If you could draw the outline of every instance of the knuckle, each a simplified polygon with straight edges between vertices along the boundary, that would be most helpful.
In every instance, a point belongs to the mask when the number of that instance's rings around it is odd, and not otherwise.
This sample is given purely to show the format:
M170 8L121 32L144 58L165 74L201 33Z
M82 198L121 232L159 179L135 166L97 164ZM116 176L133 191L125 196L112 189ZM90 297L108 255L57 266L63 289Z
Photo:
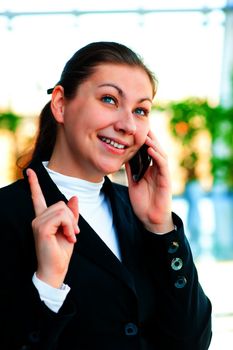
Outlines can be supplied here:
M64 201L60 201L56 203L55 206L56 206L58 211L62 211L66 210L66 206L67 207Z
M37 227L37 218L34 218L32 221L31 226L32 224L32 228L34 231Z
M66 205L64 201L61 200L57 203L62 207L66 207Z
M43 228L41 224L37 218L36 218L32 221L32 225L31 223L33 234L36 236L41 236L41 233L42 235L44 229Z
M66 211L65 208L60 207L60 209L59 207L56 211L56 216L58 217L62 217L66 215Z

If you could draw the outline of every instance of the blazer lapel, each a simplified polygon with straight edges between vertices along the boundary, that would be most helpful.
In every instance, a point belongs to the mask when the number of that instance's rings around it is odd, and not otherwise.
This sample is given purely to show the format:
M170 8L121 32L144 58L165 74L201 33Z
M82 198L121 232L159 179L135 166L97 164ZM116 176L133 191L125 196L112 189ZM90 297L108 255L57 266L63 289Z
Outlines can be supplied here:
M136 293L134 283L132 276L127 268L127 264L124 263L129 260L126 255L128 250L125 245L130 244L126 238L120 239L120 245L122 252L122 263L118 259L80 214L79 221L80 232L77 238L77 242L74 248L74 253L81 254L85 256L99 266L123 281L124 283ZM53 204L61 200L67 202L66 198L59 190L48 174L41 162L33 161L30 165L31 168L35 170L43 193L48 206ZM111 191L110 199L112 206L114 221L118 233L118 223L119 225L121 231L122 229L122 224L118 222L120 221L119 215L115 215L118 209L115 202L113 204L112 193ZM108 188L111 184L110 180L106 178L107 184L106 192L109 192ZM128 230L127 223L125 229ZM121 233L118 237L122 237Z
M127 269L125 265L123 265L92 228L85 220L81 215L79 221L80 232L77 238L77 242L75 245L74 252L85 256L95 264L106 270L117 278L121 280L131 289L136 293L133 279L131 274Z
M140 225L140 223L134 214L131 208L127 190L120 185L112 184L110 180L107 177L104 184L104 190L106 191L111 202L113 215L114 223L118 236L121 251L122 255L122 262L132 273L135 269L135 267L139 260L140 251L141 247L140 241L140 233L138 232Z

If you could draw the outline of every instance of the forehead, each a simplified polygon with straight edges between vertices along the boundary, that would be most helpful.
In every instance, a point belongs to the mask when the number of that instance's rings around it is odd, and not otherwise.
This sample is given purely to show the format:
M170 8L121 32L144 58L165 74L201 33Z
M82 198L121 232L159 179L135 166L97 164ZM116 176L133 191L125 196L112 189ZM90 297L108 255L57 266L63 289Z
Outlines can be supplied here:
M121 64L114 64L106 63L108 64L103 64L96 66L94 71L92 75L90 76L88 80L97 85L103 85L114 84L124 91L132 91L143 94L147 94L152 100L153 96L153 87L147 73L145 72L143 68L136 66L132 66Z

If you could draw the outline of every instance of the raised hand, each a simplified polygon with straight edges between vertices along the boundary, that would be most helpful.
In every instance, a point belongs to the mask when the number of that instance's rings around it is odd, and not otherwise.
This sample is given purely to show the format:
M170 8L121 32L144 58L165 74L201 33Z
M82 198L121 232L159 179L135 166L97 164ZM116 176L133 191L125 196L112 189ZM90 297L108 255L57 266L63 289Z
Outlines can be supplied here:
M126 165L126 171L128 179L130 200L135 213L143 223L146 229L152 232L165 233L171 231L174 227L171 214L172 198L171 184L167 158L154 134L150 131L145 143L149 146L148 153L152 158L152 165L149 167L144 176L138 183L133 181L130 169L128 162Z
M79 233L78 222L79 215L78 208L78 201L76 196L70 198L67 204L62 201L56 203L47 208L47 206L35 172L31 169L27 169L27 173L35 214L35 218L32 222L38 266L36 273L37 277L46 283L58 289L62 284L65 277L76 240L76 234Z

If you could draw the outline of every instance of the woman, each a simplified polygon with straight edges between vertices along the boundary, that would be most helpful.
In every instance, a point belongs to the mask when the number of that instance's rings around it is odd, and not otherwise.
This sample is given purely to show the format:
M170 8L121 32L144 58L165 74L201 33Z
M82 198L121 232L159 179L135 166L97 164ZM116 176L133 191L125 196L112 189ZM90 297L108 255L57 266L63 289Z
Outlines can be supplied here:
M53 96L41 113L39 131L31 162L24 173L24 178L0 190L1 208L1 260L1 349L48 349L65 350L70 349L133 350L168 349L203 350L208 349L211 336L211 306L199 283L191 252L183 231L182 220L171 211L171 187L166 156L150 130L149 115L156 89L156 81L153 75L136 54L123 45L111 42L99 42L90 44L76 52L66 65L59 81L54 88L47 91ZM151 164L140 181L133 180L129 161L144 143L152 160ZM116 172L125 163L128 182L128 187L112 183L106 175Z

